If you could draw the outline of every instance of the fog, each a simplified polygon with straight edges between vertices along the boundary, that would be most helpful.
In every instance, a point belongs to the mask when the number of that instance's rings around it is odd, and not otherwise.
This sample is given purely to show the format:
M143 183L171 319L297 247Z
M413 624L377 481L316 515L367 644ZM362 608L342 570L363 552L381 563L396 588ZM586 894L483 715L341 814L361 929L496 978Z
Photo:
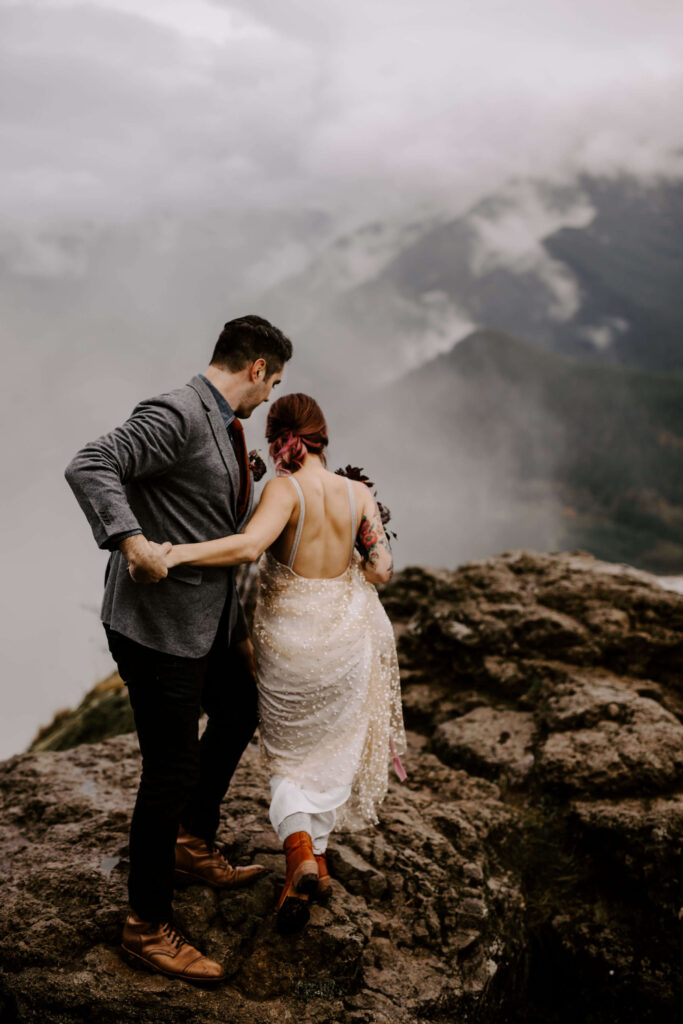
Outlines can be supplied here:
M97 619L105 561L63 479L63 468L80 445L123 421L139 398L182 384L205 367L223 321L244 311L264 312L278 282L315 265L335 239L371 222L399 225L458 213L516 176L570 182L578 172L635 174L645 179L682 172L681 131L683 9L676 2L563 2L384 2L338 4L169 0L0 0L0 276L2 375L3 582L2 595L3 708L0 757L21 750L58 707L73 705L112 666ZM331 426L341 438L346 415L361 416L371 382L359 369L340 396L336 378L346 351L322 337L316 351L303 350L286 371L287 390L312 389L330 404ZM367 464L405 528L396 549L397 563L437 560L441 550L438 533L419 526L420 504L405 481L406 467L376 466L371 436L360 451L332 447L333 461ZM482 550L475 532L455 526L445 558L452 563ZM519 237L520 224L511 224L481 252L488 262ZM285 314L279 325L293 336L308 314ZM262 445L262 414L247 426L250 445ZM573 302L572 282L554 280L560 304ZM494 488L487 504L493 521L501 492ZM469 326L453 311L453 330L462 333ZM416 356L439 350L438 338Z

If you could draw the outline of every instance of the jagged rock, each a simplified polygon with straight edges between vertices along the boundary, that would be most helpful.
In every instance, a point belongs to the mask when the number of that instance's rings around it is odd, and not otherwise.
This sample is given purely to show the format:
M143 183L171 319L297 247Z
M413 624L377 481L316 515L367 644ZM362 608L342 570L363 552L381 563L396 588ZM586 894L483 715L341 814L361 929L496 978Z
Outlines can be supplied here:
M479 707L441 725L435 730L433 744L436 752L446 763L461 766L495 779L505 776L511 784L521 784L526 780L534 764L533 750L536 727L533 713L488 707Z
M487 989L486 1020L543 1021L678 1021L678 993L683 990L683 950L679 914L683 920L683 823L680 812L683 789L683 597L662 588L652 576L626 566L603 563L584 552L544 555L524 551L467 564L454 571L408 569L384 591L384 602L396 628L404 682L406 717L444 763L495 781L505 805L517 808L517 839L510 831L503 849L510 869L521 873L525 912L525 951L514 972L498 971ZM565 1006L557 1007L560 989Z
M113 672L110 676L98 683L85 696L77 708L61 710L55 714L51 723L40 729L29 748L33 751L70 749L83 743L93 742L99 739L125 734L135 730L134 719L125 684L117 672Z
M330 907L316 907L304 933L286 940L273 929L273 910L284 868L280 847L267 822L268 783L255 746L248 749L224 806L220 833L234 862L258 858L272 869L252 890L219 894L195 886L177 895L178 921L199 945L229 966L229 982L216 992L204 992L160 976L131 971L116 954L125 903L127 831L140 766L134 736L123 736L65 751L22 754L0 765L0 858L7 867L1 888L0 1024L137 1021L265 1022L295 1020L313 1024L427 1024L575 1024L671 1024L678 1022L683 960L683 599L640 571L598 561L584 552L546 555L512 551L453 571L411 568L398 575L381 595L396 629L410 742L407 784L392 782L379 829L333 839L330 856L336 890ZM53 738L106 735L106 714L96 713L117 686L88 697L69 722L62 715Z
M300 936L282 938L274 928L274 905L284 878L284 859L267 819L267 777L255 746L249 747L225 804L221 830L234 863L256 858L272 871L251 889L221 894L196 886L177 893L177 923L209 954L228 966L229 983L212 993L163 977L130 970L116 951L126 904L127 830L140 768L135 737L124 736L65 752L43 752L12 757L0 768L0 857L9 870L3 874L0 920L0 989L16 1020L54 1024L85 1019L114 1024L136 1021L271 1022L296 1018L305 1005L307 1022L353 1019L406 1022L437 1017L440 1006L456 1007L481 990L489 959L504 962L516 945L522 904L517 877L499 868L490 834L494 824L500 838L512 817L490 784L461 775L458 795L443 796L416 778L409 788L394 782L384 808L384 825L369 833L335 838L330 851L336 889L330 907L315 906L309 926ZM452 842L456 822L462 823L462 842ZM497 880L495 891L480 884L484 878ZM423 741L411 737L417 757ZM501 950L500 933L509 935Z
M554 713L550 719L561 730L550 734L542 746L537 767L543 784L581 793L607 794L633 792L645 793L662 791L677 783L683 785L683 725L655 701L604 685L598 688L587 686L548 703ZM583 720L587 723L585 727L567 728L567 722Z

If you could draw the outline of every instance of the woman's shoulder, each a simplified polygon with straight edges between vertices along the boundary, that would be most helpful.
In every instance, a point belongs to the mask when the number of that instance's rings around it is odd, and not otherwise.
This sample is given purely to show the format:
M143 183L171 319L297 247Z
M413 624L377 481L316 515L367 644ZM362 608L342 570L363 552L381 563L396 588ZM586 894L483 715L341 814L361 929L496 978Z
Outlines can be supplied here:
M352 480L352 484L358 507L369 507L374 501L372 493L368 486L364 482Z
M269 501L285 501L290 502L295 498L296 494L295 489L289 480L284 476L269 478L264 487L261 496L261 502L265 499Z
M331 484L334 480L335 489L344 489L348 486L347 480L351 485L357 508L366 507L373 501L372 493L368 487L361 481L351 479L342 474L336 473L326 470L326 477Z

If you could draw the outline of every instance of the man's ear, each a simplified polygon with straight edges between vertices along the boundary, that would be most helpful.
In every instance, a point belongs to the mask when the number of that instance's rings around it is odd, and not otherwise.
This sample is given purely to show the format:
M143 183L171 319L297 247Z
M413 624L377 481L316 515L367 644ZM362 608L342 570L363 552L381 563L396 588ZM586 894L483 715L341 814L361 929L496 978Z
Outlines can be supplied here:
M254 382L259 382L265 380L267 368L266 362L264 358L260 357L253 362L250 369L250 379Z

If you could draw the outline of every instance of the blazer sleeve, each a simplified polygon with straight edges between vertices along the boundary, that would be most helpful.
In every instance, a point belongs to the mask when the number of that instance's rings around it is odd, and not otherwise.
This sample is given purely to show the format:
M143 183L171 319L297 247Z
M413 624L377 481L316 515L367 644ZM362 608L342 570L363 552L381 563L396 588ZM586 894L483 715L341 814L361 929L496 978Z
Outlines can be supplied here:
M171 395L149 398L138 404L124 424L84 446L74 457L66 468L65 476L87 518L99 548L108 548L110 540L118 535L142 531L134 513L129 504L124 486L128 481L144 479L164 471L178 462L189 437L190 425L186 415L173 400Z

